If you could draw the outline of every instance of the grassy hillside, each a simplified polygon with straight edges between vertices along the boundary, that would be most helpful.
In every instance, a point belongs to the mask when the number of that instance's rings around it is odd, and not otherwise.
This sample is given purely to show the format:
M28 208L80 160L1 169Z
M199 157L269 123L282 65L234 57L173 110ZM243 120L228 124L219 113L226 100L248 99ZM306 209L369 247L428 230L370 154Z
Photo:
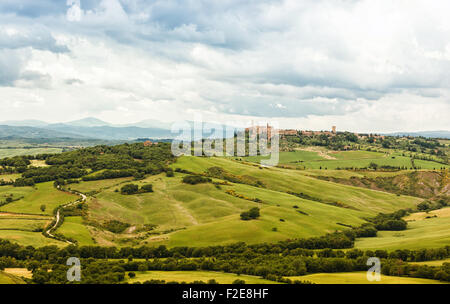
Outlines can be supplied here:
M41 232L35 232L15 230L0 230L0 239L6 239L10 241L18 243L22 245L26 246L30 245L36 247L41 247L49 245L54 245L62 247L68 245L66 243L49 238L45 237Z
M192 185L182 183L183 173L175 173L175 177L167 177L163 174L148 177L143 180L131 182L140 186L149 183L153 185L154 193L123 195L118 191L125 181L119 179L88 182L70 185L73 189L100 190L89 200L88 223L96 226L89 229L99 244L139 245L140 244L178 246L204 246L242 241L249 243L274 242L291 238L318 236L337 230L348 229L345 225L358 226L365 222L363 218L375 215L379 212L390 212L400 209L414 207L421 199L337 184L306 176L297 171L278 168L264 168L223 158L180 157L171 167L199 173L205 172L208 168L215 167L225 168L227 172L239 177L244 181L261 181L264 187L260 187L239 183L231 183L217 187L211 183ZM98 227L111 220L115 220L129 224L130 229L115 235ZM239 214L253 207L260 207L261 218L250 221L241 221ZM313 199L301 198L286 192L304 193ZM145 230L145 225L157 226L150 230ZM258 199L261 203L255 203L252 199ZM224 181L213 177L214 181ZM230 191L238 195L230 195ZM240 195L249 199L237 197Z
M298 193L303 193L330 203L336 203L359 210L368 214L375 214L379 212L391 212L400 209L413 207L422 200L421 199L404 196L397 196L392 194L376 191L332 183L305 176L294 170L290 170L277 168L261 168L258 166L246 165L227 159L217 158L181 157L172 166L175 168L183 168L200 174L210 167L215 166L221 167L234 174L249 176L260 181L269 189L281 192L286 192L290 191Z
M364 238L358 239L355 243L355 248L366 249L386 249L390 250L401 249L439 248L450 244L450 222L449 217L444 217L442 218L432 218L414 221L408 223L408 229L403 231L379 231L377 237L373 238Z
M304 150L288 152L280 152L279 157L279 164L309 169L325 169L332 170L338 168L367 168L372 162L380 166L387 166L412 168L413 164L410 157L398 152L385 153L368 151L329 151L323 148L311 147ZM449 166L432 161L415 159L414 164L422 169L438 169L442 167L450 168ZM268 159L268 156L253 156L241 158L247 161L259 163L263 159Z
M57 233L60 233L69 238L76 240L78 245L83 246L94 245L92 238L88 230L84 224L83 226L83 220L81 216L71 216L69 217L65 217L62 225L57 229Z
M13 202L0 207L0 211L18 213L41 214L52 215L55 208L59 206L78 199L78 196L70 193L65 193L54 188L52 182L51 182L36 184L35 188L29 187L20 187L4 186L0 187L0 191L3 195L14 194L24 196L22 199ZM44 212L40 210L41 205L45 205L46 207Z

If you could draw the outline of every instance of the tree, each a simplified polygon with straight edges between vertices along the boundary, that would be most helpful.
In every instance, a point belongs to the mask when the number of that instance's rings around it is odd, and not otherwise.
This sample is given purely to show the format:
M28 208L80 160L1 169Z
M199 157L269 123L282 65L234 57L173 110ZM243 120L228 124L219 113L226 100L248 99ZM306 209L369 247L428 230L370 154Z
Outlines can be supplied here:
M121 193L129 195L134 194L138 192L139 188L137 185L133 184L127 184L121 187Z
M424 201L417 205L417 209L421 211L425 211L429 209L430 209L430 205L426 202Z
M240 215L241 219L244 220L249 220L258 218L260 215L259 208L255 207L254 207L249 210L250 211L242 212Z
M47 205L43 204L40 206L40 210L43 212L45 212L46 208L46 206Z
M140 192L145 193L149 192L153 192L152 184L145 184L147 185L143 185L141 188Z

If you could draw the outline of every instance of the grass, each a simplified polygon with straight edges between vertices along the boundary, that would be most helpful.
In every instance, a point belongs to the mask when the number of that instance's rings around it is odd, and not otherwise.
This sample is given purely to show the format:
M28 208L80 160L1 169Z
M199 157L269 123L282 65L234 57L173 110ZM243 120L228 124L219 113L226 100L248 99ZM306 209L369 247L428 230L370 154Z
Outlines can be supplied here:
M404 249L437 248L443 247L450 244L450 222L448 217L446 218L433 218L410 222L408 224L408 229L403 231L379 231L377 237L356 239L355 247L361 249L385 249L389 250Z
M25 155L33 155L49 153L61 153L63 149L59 148L32 148L28 149L22 148L10 148L6 149L1 147L0 152L0 159L2 158L9 157Z
M31 162L30 166L39 167L45 167L50 166L46 164L45 160L35 160L37 159L29 161Z
M29 270L25 268L6 268L2 271L5 273L13 275L19 277L31 278L32 276L32 272Z
M276 168L268 168L260 169L256 166L246 165L233 161L221 158L180 157L176 163L172 165L175 168L180 167L191 171L200 173L213 166L218 166L224 168L234 174L239 175L249 175L263 182L266 186L266 188L280 192L285 192L292 191L297 193L301 192L328 202L337 202L347 206L352 207L369 214L376 214L380 212L391 212L400 209L413 207L423 200L415 197L401 196L399 197L393 194L361 188L353 187L320 180L299 174L296 170L291 170Z
M80 192L87 193L94 191L96 191L109 188L124 182L132 180L134 178L128 177L124 177L126 178L109 179L92 181L82 181L78 184L70 184L65 187L69 188Z
M293 152L280 152L279 155L279 163L282 164L296 163L300 161L316 161L323 160L325 159L316 152L308 151L295 151ZM269 159L268 155L267 157L261 156L250 156L248 157L243 157L246 161L253 162L258 162L263 159Z
M25 284L25 282L20 278L14 275L0 271L0 284Z
M50 221L51 220L39 219L27 219L21 218L23 219L0 217L0 230L18 230L31 231L35 231L39 229L43 229Z
M14 230L0 230L0 239L6 239L12 242L15 242L25 246L41 247L51 245L56 245L60 247L63 247L67 245L66 243L49 238L44 237L41 232L34 232Z
M408 262L411 264L423 265L434 266L440 266L444 264L445 263L450 263L450 258L446 259L440 260L429 261L415 262Z
M136 272L136 277L128 279L129 283L139 282L143 282L149 280L164 280L167 282L171 281L182 282L190 283L194 281L202 281L206 282L211 279L215 280L221 284L230 284L237 279L244 280L246 284L276 284L276 282L268 280L263 279L255 276L245 275L239 275L235 274L218 272L208 271L147 271L145 272Z
M83 226L83 220L81 216L71 216L69 217L65 217L62 225L58 228L57 233L60 233L69 238L76 240L78 245L81 246L94 245L94 242L88 230L84 224Z
M413 221L428 220L430 219L426 217L440 217L438 218L450 217L450 207L434 210L427 212L419 212L413 213L404 218L407 221Z
M29 187L13 187L7 186L1 187L0 193L4 190L8 193L13 193L18 191L24 194L24 198L0 207L0 211L19 213L38 214L52 215L55 208L59 206L76 200L79 196L72 194L63 192L54 188L52 182L42 183L36 184L35 188ZM41 205L47 206L44 212L40 210Z
M127 223L136 228L136 232L117 234L102 232L97 229L90 230L92 235L99 244L119 244L123 241L130 245L149 245L153 246L164 244L170 247L179 246L204 246L224 244L241 241L249 243L274 242L291 238L318 236L338 230L349 229L337 223L358 226L365 222L363 218L373 216L380 212L392 212L399 209L413 207L423 199L406 196L398 196L388 193L327 182L306 176L299 171L276 168L267 168L261 169L256 165L242 163L223 158L213 158L181 157L172 167L200 173L213 166L220 166L235 175L252 177L263 182L264 188L241 184L222 185L218 189L211 183L192 185L182 183L182 177L186 174L176 173L174 177L169 178L162 174L148 177L143 181L129 181L138 185L151 183L154 189L153 193L130 195L123 195L114 191L120 188L119 179L109 180L102 185L103 189L89 200L88 220L100 223L115 219ZM261 216L258 220L244 221L240 220L240 213L256 206L261 209ZM323 203L298 197L287 193L289 191L306 194L323 201ZM145 224L157 225L156 229L148 233L138 231ZM226 190L232 190L250 199L243 199L227 194ZM89 184L90 189L100 187L100 183ZM263 203L250 201L255 198L261 199ZM73 185L85 187L85 183Z
M3 180L8 182L10 181L14 181L18 178L21 177L21 174L0 174L0 180Z
M258 206L261 210L261 216L258 220L242 221L238 213L217 220L212 222L189 227L185 230L181 230L171 234L167 242L169 246L185 246L192 243L198 246L206 246L210 244L224 244L232 242L243 241L250 243L273 242L293 238L319 236L331 231L346 229L336 223L344 223L357 226L363 223L362 219L358 217L359 212L306 200L287 194L264 189L259 189L245 185L236 185L232 187L222 187L226 189L233 189L238 193L242 193L250 197L256 197L264 201L264 204L250 202L252 207ZM298 210L307 213L308 215L300 214ZM278 231L271 231L274 227ZM246 201L241 199L242 203Z
M385 166L404 167L408 168L412 167L411 158L407 156L403 156L399 153L393 153L389 154L369 151L343 151L339 152L323 150L321 153L329 158L327 159L317 152L307 151L280 152L279 157L279 164L286 165L295 166L308 169L324 169L333 170L337 168L363 168L368 167L371 163L375 163L379 166ZM429 161L415 159L415 166L424 169L434 170L443 167L447 168L450 166L431 161ZM268 159L268 156L253 156L241 158L247 161L259 163L263 159Z
M303 276L287 277L292 280L308 281L312 282L316 284L444 284L444 283L434 280L417 278L401 277L381 275L381 281L370 281L367 279L366 272L351 272L349 273L326 273L312 274Z

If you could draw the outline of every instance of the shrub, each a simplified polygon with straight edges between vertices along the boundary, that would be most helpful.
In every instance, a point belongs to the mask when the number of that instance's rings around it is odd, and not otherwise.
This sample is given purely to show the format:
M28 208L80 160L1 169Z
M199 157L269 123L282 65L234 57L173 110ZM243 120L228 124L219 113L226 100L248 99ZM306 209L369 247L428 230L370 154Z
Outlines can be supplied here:
M204 177L197 175L188 175L184 177L183 178L183 183L185 183L193 185L201 183L205 183L213 181L209 178Z
M106 222L103 227L107 230L112 232L115 233L121 233L130 226L130 224L121 222L116 220L112 220L107 222Z
M250 211L242 212L240 215L241 219L244 220L249 220L258 218L260 215L259 208L255 207L254 207L249 210Z
M153 192L152 184L145 184L147 185L143 185L140 190L140 192L145 193L149 192Z
M137 193L139 189L139 187L137 185L133 184L127 184L121 187L121 193L124 194L128 195Z

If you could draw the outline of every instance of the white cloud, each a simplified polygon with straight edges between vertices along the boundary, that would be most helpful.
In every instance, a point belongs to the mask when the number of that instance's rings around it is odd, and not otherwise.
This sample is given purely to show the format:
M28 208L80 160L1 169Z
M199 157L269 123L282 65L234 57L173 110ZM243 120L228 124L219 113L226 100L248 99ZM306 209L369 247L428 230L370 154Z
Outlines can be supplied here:
M434 1L432 6L420 0L402 1L293 1L220 1L214 2L165 0L161 1L103 0L94 5L92 1L68 0L65 7L51 12L50 18L42 10L40 18L30 17L18 7L15 17L0 5L0 25L5 25L0 34L0 89L3 99L14 101L15 106L3 113L1 118L36 118L52 120L65 120L94 115L115 122L125 122L151 118L164 120L183 119L186 113L202 113L211 120L246 119L266 117L276 118L286 127L325 129L334 124L353 131L380 131L450 129L448 121L450 98L450 22L447 16L450 6L448 1ZM30 107L33 94L51 111Z

